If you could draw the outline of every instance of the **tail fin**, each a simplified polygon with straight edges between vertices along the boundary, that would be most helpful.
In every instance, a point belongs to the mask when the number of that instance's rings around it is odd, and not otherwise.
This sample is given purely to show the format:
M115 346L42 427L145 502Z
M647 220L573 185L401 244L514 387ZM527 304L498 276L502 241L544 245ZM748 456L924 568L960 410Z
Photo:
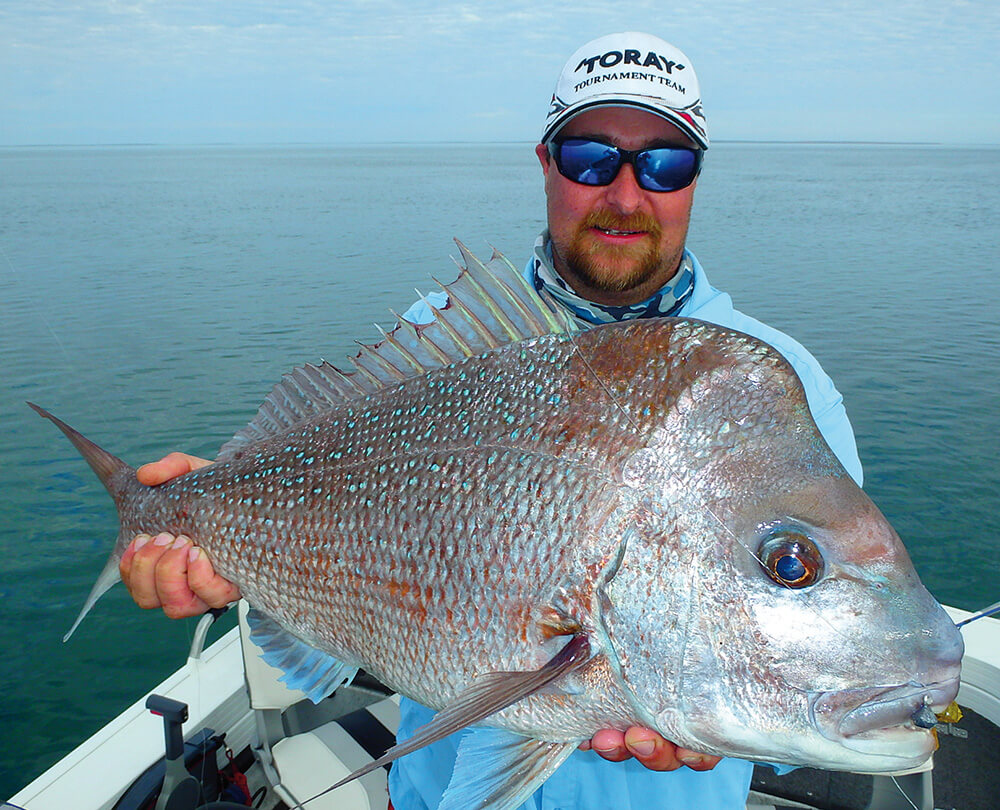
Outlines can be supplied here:
M124 495L133 493L143 488L136 479L134 469L86 438L77 431L44 409L32 403L26 403L41 416L53 422L71 441L100 479L118 505ZM127 544L131 539L131 533L122 528L116 545L86 600L82 609L63 640L67 641L99 598L119 580L119 562Z

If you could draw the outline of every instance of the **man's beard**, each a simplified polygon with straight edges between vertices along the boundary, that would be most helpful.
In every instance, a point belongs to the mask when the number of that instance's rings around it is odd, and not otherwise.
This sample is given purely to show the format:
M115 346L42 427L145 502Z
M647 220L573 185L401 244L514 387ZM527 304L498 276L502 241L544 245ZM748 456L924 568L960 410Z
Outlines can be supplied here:
M664 259L659 253L661 227L656 220L641 212L623 218L605 210L592 212L582 222L571 243L564 252L563 258L572 276L581 279L592 288L609 292L624 292L638 287L654 275ZM629 232L645 232L643 239L636 244L610 245L597 242L590 232L591 228Z

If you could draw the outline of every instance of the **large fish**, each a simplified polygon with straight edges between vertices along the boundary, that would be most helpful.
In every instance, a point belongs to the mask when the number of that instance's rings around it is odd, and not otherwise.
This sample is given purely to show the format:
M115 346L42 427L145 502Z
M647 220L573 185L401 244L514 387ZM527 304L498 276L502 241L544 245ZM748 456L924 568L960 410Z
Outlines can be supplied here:
M132 469L35 405L73 440L116 500L121 523L117 546L76 623L116 580L119 556L135 533L183 532L208 553L216 570L237 584L251 605L254 637L292 685L319 699L362 667L403 694L442 712L414 741L389 753L393 757L470 723L496 727L466 736L444 807L514 807L599 728L644 724L688 748L716 754L837 769L888 771L918 765L932 753L934 715L957 694L962 641L953 623L921 584L896 533L832 455L809 414L801 384L789 364L772 348L745 334L689 319L637 320L578 331L498 256L485 267L463 250L468 265L449 289L450 303L429 326L402 325L354 359L356 370L344 375L327 364L299 368L274 389L250 425L225 445L214 464L152 489L138 484Z

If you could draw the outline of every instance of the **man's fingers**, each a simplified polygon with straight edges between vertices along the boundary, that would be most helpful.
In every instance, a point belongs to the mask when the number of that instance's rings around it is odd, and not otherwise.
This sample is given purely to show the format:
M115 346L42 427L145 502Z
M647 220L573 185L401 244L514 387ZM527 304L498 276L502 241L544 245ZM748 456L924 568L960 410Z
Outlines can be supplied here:
M625 733L611 729L604 729L597 732L591 740L591 747L601 756L610 761L618 762L635 757L646 767L658 771L666 771L675 770L682 766L675 756L676 746L649 729L638 727L632 727Z
M190 538L162 533L152 537L146 534L138 535L124 552L119 567L122 580L138 605L144 608L162 608L169 618L181 618L203 614L211 607L220 608L238 599L241 594L236 586L216 574L210 562L202 550L193 546Z
M581 750L591 749L609 761L619 762L634 757L649 769L659 771L673 771L684 765L696 771L710 770L716 766L721 758L713 755L703 754L679 747L648 728L632 727L623 733L612 729L603 729L594 734L592 739L581 744Z
M123 556L119 567L122 578L134 600L140 607L148 609L162 608L171 619L203 614L209 607L193 593L187 583L187 557L191 542L186 538L163 533L151 538L147 535L138 535Z
M171 618L181 618L203 614L208 609L208 605L192 591L188 581L188 561L189 551L192 546L190 539L184 536L178 536L158 560L155 569L155 585L159 601L166 615Z
M633 727L625 731L624 740L627 750L647 768L657 771L674 771L683 765L677 757L677 746L647 728Z
M220 608L240 598L239 589L229 581L216 574L210 562L204 552L199 548L192 546L188 549L187 572L187 579L190 587L209 607Z
M632 754L627 750L622 732L612 729L603 729L596 732L590 742L590 747L601 757L610 761L617 762L631 758Z
M156 568L160 559L166 552L174 540L172 535L162 534L152 538L148 535L139 535L125 552L119 565L120 575L134 600L140 607L147 609L161 607L156 585Z
M130 585L132 562L137 550L149 542L152 538L147 534L141 534L136 536L133 540L126 548L119 563L119 570L121 578L126 587L131 591Z
M697 771L705 771L713 769L721 760L721 757L692 751L691 750L678 747L676 751L677 758L686 766Z
M155 486L163 483L171 479L208 465L210 461L194 456L174 451L158 461L141 466L136 472L138 481L147 486Z

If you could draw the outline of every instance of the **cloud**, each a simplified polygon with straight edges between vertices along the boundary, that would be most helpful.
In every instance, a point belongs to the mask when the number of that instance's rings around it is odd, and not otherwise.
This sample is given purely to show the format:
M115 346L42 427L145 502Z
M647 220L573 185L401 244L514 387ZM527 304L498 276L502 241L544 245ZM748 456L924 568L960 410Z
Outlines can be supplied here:
M562 62L586 38L609 32L607 5L591 0L542 4L520 0L504 4L418 0L349 0L333 3L299 0L276 5L218 0L203 2L13 0L0 6L0 143L112 140L196 140L257 139L369 139L385 132L417 139L532 138ZM1000 142L996 126L998 58L995 45L1000 39L1000 5L992 0L892 0L876 5L856 0L822 2L700 0L667 17L658 2L621 0L615 18L641 22L610 28L646 27L679 44L696 64L716 137L744 137L741 127L754 110L753 132L812 133L820 122L837 121L838 137L860 136L873 129L898 136L929 126L926 109L935 109L936 137L949 133L948 120L965 116L978 137Z

